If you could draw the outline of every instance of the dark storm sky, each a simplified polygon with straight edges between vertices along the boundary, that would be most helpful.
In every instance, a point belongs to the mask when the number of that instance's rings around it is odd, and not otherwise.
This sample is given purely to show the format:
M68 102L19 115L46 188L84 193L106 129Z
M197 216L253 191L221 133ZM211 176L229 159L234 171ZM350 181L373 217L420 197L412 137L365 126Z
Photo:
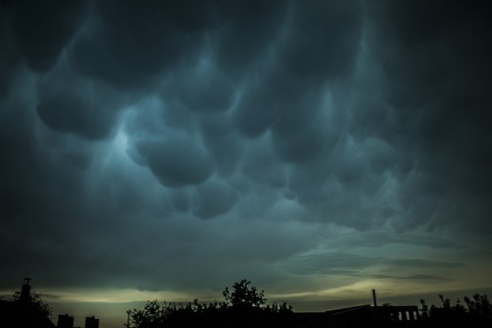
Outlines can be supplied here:
M181 292L206 289L217 290L245 276L275 295L305 298L378 288L424 291L490 286L492 215L492 64L492 1L341 1L212 0L148 1L6 1L0 1L0 254L1 261L0 286L4 291L18 286L23 276L30 276L39 288L51 288L54 295L60 290L128 290Z

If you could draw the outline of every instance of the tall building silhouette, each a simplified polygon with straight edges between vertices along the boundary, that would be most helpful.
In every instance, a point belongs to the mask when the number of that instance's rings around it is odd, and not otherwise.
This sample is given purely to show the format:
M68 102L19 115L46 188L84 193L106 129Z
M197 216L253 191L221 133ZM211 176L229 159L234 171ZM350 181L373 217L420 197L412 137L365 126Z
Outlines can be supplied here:
M93 316L89 317L86 317L85 320L85 328L99 328L99 319L98 319Z
M58 315L58 320L57 327L60 328L73 328L74 326L74 317L67 314L63 315Z

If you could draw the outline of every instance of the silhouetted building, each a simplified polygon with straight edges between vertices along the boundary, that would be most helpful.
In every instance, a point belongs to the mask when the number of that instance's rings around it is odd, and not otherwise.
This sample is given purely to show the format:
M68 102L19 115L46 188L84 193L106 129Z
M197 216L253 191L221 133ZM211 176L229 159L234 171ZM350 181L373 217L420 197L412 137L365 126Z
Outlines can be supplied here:
M40 328L56 328L56 327L47 316L34 307L30 306L30 289L29 278L26 278L21 290L21 294L18 301L10 301L0 300L0 327L19 328L27 328L31 327Z
M398 323L408 322L407 327L412 323L417 324L420 318L417 306L379 306L364 305L338 309L326 312L327 318L333 327L354 327L375 326L394 326Z
M86 317L85 322L85 328L99 328L99 319L97 319L93 316L89 317Z
M420 327L422 322L419 314L419 310L417 306L390 306L392 305L377 306L376 291L372 289L373 305L369 304L343 308L322 312L300 313L296 313L296 317L299 327L306 328L326 327L337 328L347 328L378 327L382 328L395 327Z
M57 327L60 328L73 328L74 326L74 317L67 314L63 315L59 315L58 318L58 322Z

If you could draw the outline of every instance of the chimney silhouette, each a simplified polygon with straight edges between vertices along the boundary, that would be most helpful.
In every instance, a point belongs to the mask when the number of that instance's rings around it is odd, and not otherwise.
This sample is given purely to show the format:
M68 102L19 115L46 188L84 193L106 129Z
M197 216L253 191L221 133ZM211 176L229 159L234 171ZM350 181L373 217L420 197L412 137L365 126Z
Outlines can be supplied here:
M85 320L85 328L99 328L99 319L98 319L93 316L89 317L86 317Z
M59 315L58 317L58 321L57 328L73 328L74 326L74 317L67 314L63 315Z
M373 301L374 306L377 307L376 293L375 289L372 289Z
M24 278L24 283L22 286L21 292L20 299L21 304L26 305L28 305L30 301L30 292L31 288L30 283L31 278Z

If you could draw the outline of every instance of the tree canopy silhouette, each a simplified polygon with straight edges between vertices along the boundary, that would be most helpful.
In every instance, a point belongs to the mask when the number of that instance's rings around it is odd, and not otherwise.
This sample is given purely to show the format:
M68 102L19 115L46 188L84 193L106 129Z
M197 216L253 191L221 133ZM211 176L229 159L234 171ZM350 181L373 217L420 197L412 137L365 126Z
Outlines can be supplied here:
M245 279L240 281L233 284L233 289L231 292L227 286L223 292L223 295L226 301L234 307L249 307L260 308L264 306L266 302L264 295L264 291L258 291L255 286L250 287L251 282Z
M463 298L465 305L462 302L458 297L455 304L452 304L449 298L445 298L443 295L439 295L441 302L441 306L432 305L429 307L423 299L420 300L421 306L420 312L421 312L422 319L431 323L446 323L448 327L468 326L479 327L489 327L492 323L492 307L486 295L474 294L472 298L466 296Z
M44 316L52 317L52 310L51 306L42 299L41 295L34 291L30 291L26 293L21 290L18 290L13 293L12 297L12 301L22 306L28 307L32 311L38 312Z
M142 310L133 309L129 311L132 326L138 328L205 326L211 325L215 327L288 327L292 321L290 317L293 308L285 303L279 304L275 303L267 304L264 295L264 291L258 291L256 287L250 286L251 282L244 279L233 284L232 289L226 287L222 294L226 298L224 302L201 303L197 300L187 303L160 303L156 300L148 302Z

